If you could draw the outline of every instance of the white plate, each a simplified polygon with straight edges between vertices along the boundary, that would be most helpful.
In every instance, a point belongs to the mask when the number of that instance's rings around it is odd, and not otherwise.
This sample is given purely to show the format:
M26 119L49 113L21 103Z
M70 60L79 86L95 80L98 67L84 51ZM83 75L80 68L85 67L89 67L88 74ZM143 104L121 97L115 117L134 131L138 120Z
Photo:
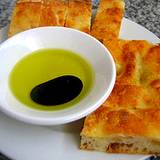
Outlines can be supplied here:
M82 120L70 124L53 127L45 127L35 126L23 123L10 118L6 116L2 113L0 113L0 151L7 155L13 159L18 160L107 160L105 159L112 160L138 160L146 158L148 156L140 155L135 155L113 154L109 154L100 152L92 151L85 151L79 150L80 136L79 136L82 125ZM150 41L153 43L160 43L160 39L157 38L154 34L137 24L131 21L124 18L123 20L121 32L120 37L124 39L145 39ZM7 30L1 32L0 38L1 37L5 36Z

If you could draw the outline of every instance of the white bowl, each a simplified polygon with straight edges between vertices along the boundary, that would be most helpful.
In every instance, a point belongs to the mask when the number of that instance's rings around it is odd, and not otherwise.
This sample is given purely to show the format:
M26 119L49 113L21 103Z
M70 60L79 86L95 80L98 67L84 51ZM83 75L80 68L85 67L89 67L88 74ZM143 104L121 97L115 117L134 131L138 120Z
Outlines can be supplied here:
M97 40L91 36L82 32L76 30L63 27L42 27L40 28L32 29L18 34L7 40L0 45L0 107L3 112L10 116L22 121L34 124L45 125L54 125L61 124L73 121L81 118L87 115L97 109L107 98L110 94L113 88L115 82L116 74L115 64L113 59L111 55L107 49ZM92 88L88 95L84 98L76 105L66 109L57 111L45 111L35 110L31 108L26 106L16 99L12 93L9 87L8 81L10 73L16 63L22 58L26 55L34 51L43 48L60 48L70 50L76 53L78 53L88 61L91 65L95 74L93 87Z

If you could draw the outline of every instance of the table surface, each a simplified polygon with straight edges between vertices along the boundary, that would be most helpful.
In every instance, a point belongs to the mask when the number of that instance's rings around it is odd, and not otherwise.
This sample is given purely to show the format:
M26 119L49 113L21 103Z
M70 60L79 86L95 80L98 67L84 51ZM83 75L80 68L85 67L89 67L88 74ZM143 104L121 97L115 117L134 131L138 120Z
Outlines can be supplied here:
M140 24L145 27L149 30L155 34L160 38L160 0L125 0L126 5L125 12L125 17L131 20ZM2 28L8 24L10 20L12 11L13 6L14 8L15 2L17 0L0 0L0 28ZM0 160L7 160L7 158L6 158L0 154ZM160 158L159 157L155 158L153 157L149 159L152 160L160 160ZM99 0L95 0L93 1L97 1Z

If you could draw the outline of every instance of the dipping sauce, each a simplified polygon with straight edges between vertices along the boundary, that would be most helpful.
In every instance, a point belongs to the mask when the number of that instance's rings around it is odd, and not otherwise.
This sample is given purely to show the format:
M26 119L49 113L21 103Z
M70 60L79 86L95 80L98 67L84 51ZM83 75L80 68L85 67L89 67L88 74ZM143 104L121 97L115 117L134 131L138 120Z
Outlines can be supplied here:
M48 105L48 106L52 105L56 105L63 104L70 101L79 95L83 87L83 85L82 81L78 78L74 76L67 75L65 76L61 76L48 81L41 84L33 88L30 95L31 95L31 99L36 102L43 105Z
M40 110L48 110L48 111L64 109L73 106L81 100L88 94L92 87L94 78L94 74L91 65L82 57L77 54L67 50L59 49L42 49L34 52L26 56L19 61L14 67L10 74L9 81L9 85L14 96L22 103L29 107ZM32 91L36 88L43 84L54 82L52 81L61 77L65 77L70 76L67 78L71 78L70 85L73 92L76 91L77 96L72 96L66 101L64 96L61 101L57 99L58 103L44 102L45 101L39 103L35 101L31 95ZM59 85L56 89L58 94L58 90L63 93L63 88ZM74 87L78 87L77 84L81 88L75 89ZM50 93L51 89L46 95ZM76 83L74 85L73 81ZM71 84L73 82L73 86ZM54 95L55 93L56 91L54 91ZM44 91L47 92L47 90Z

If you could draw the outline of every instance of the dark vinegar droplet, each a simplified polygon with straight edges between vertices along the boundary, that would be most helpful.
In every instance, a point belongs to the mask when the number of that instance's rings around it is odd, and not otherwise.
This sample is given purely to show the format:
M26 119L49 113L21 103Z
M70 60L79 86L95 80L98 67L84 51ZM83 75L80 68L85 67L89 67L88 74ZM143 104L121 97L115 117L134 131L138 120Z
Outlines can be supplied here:
M62 76L48 81L41 84L33 88L30 95L32 100L39 104L44 105L56 105L63 104L72 100L79 95L83 87L83 85L82 81L78 78L74 76L68 75L64 76Z

